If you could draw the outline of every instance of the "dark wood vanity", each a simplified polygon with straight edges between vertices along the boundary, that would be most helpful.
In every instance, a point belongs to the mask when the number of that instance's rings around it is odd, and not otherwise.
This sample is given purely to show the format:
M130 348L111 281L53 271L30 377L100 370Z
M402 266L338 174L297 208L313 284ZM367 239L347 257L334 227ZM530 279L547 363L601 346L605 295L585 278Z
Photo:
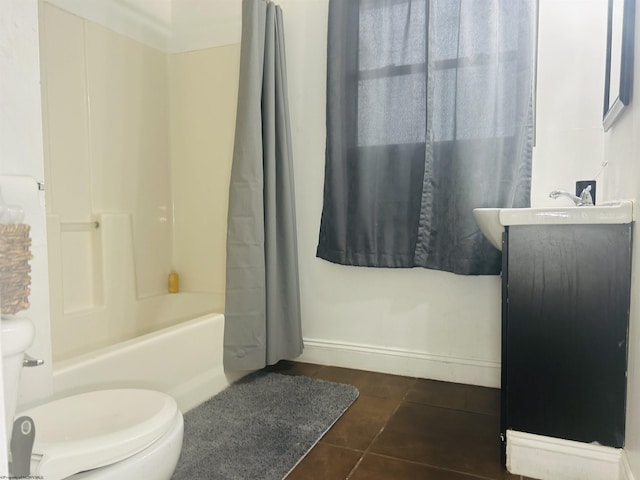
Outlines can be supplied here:
M513 225L505 228L502 253L502 395L501 428L504 461L507 430L512 430L620 448L624 446L628 328L630 299L632 223L625 224L567 225Z

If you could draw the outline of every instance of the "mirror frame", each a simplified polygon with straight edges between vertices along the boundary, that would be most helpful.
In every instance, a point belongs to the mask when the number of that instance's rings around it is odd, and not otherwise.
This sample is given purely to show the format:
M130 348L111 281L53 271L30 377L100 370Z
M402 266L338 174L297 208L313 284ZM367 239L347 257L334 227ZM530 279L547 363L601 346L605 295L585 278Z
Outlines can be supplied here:
M635 0L608 0L608 9L606 62L603 123L604 131L607 132L631 100L633 79L634 45ZM614 41L619 42L620 52L613 52ZM613 20L621 14L623 18L615 24ZM618 9L622 8L622 12L614 11L614 7ZM619 77L619 85L614 81Z

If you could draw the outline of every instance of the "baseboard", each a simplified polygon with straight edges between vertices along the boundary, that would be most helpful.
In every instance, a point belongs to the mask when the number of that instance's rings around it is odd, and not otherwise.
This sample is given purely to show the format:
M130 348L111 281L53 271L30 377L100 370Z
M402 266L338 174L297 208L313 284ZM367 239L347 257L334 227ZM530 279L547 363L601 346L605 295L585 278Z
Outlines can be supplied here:
M617 479L624 480L634 477L626 477L623 468L626 458L623 450L614 448L525 433L509 430L507 434L507 469L513 474L539 479L568 480L610 480Z
M445 355L437 355L424 352L319 339L304 338L304 353L296 359L303 362L313 363L359 369L370 371L432 379L498 388L500 387L500 362L479 360Z
M634 476L625 451L623 450L622 454L619 480L635 480L635 476Z

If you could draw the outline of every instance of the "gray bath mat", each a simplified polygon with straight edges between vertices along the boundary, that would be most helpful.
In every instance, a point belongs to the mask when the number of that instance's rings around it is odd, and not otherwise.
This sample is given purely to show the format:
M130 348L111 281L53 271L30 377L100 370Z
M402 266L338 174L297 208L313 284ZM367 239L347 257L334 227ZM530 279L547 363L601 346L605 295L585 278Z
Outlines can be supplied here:
M245 377L185 415L185 430L182 454L172 480L281 480L288 474L346 410L358 396L356 387L300 376L290 376L260 371Z

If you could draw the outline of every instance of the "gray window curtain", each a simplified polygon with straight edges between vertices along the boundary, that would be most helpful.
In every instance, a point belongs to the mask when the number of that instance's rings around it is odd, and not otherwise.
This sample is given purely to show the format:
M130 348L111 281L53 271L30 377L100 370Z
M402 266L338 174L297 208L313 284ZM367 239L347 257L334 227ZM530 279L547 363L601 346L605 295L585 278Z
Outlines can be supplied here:
M262 0L243 0L240 75L235 139L229 198L224 349L224 365L227 370L247 370L258 369L281 360L298 356L303 348L301 329L292 157L282 16L281 8Z
M330 0L329 9L327 88L327 134L324 200L317 256L338 264L380 267L423 267L463 274L499 274L501 254L488 243L473 220L472 209L478 207L529 207L533 126L532 97L535 32L535 0Z

